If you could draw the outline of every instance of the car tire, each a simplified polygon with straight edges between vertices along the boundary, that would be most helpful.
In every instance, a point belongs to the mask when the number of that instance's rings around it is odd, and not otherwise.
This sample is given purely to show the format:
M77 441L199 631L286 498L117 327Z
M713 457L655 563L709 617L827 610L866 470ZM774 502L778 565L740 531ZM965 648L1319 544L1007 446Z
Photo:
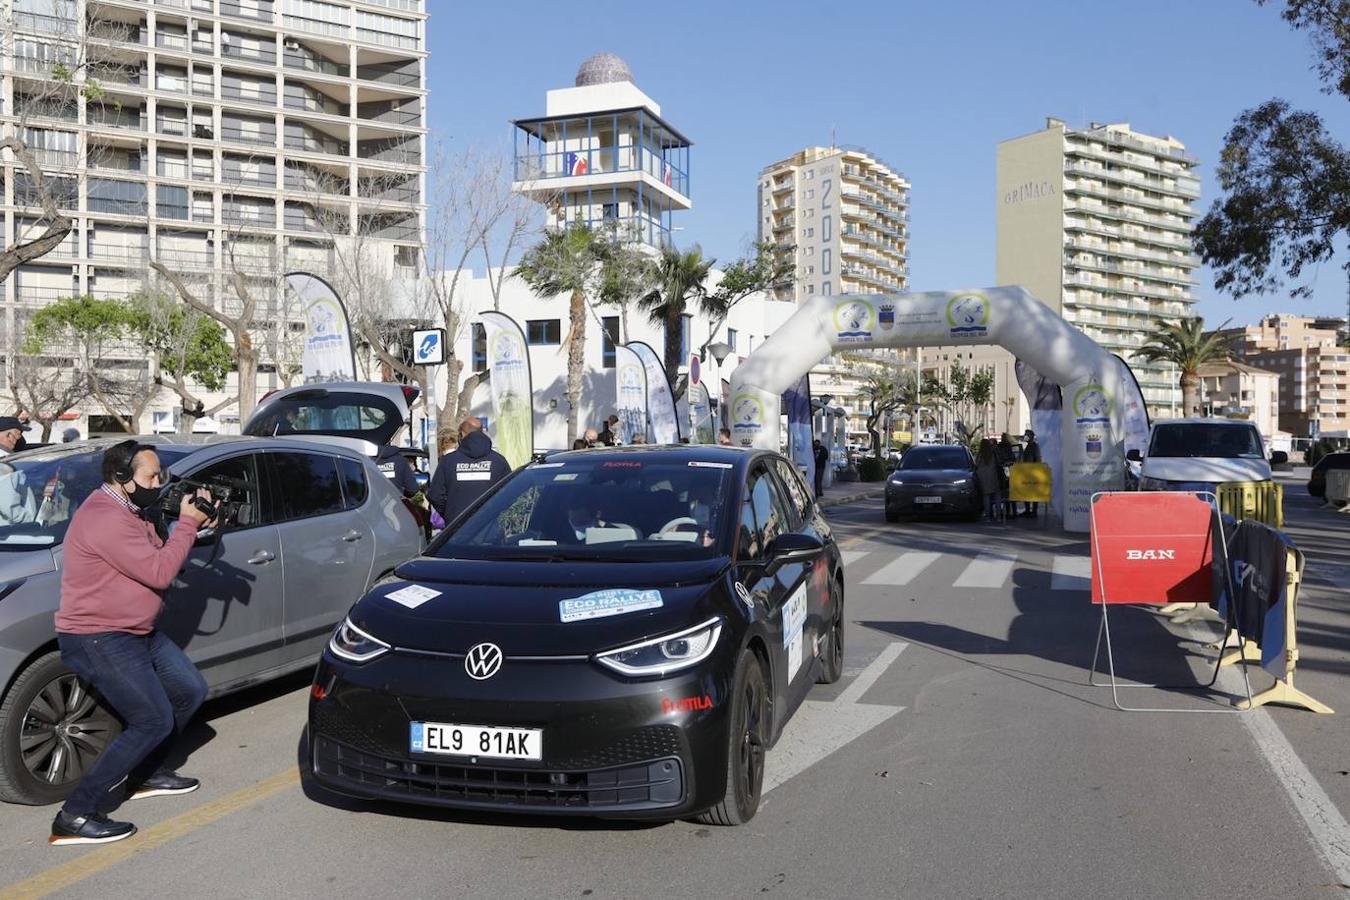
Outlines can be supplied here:
M738 661L732 689L729 733L726 766L726 786L724 799L698 817L701 822L721 826L743 825L755 816L761 797L765 755L769 736L768 706L768 685L762 662L752 650L745 650Z
M123 730L120 721L61 660L59 652L51 651L36 658L16 678L0 706L0 800L29 805L44 805L58 802L67 797L105 748ZM32 747L26 759L20 747L23 738L46 734L46 738ZM79 726L74 734L61 731L61 726Z
M832 684L838 681L842 675L844 642L844 595L842 585L838 579L831 579L830 602L832 613L830 626L825 635L820 670L816 681L820 684Z
M898 523L901 517L899 511L887 505L885 509L885 518L888 523Z

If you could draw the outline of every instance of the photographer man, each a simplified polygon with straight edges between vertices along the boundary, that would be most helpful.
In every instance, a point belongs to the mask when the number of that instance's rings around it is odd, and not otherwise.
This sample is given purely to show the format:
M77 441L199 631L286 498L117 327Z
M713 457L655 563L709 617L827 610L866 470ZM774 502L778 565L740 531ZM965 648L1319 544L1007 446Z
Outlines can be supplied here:
M185 494L171 535L163 543L141 512L158 502L162 471L154 448L129 439L107 449L102 460L103 483L77 510L64 540L64 559L56 627L63 662L93 688L124 723L124 729L84 775L53 821L50 843L55 845L105 843L132 836L136 826L107 818L129 791L132 798L189 793L199 786L198 780L179 776L162 765L173 736L181 731L207 695L206 681L179 647L153 627L162 607L162 593L178 574L194 544L199 527L210 518L209 494Z

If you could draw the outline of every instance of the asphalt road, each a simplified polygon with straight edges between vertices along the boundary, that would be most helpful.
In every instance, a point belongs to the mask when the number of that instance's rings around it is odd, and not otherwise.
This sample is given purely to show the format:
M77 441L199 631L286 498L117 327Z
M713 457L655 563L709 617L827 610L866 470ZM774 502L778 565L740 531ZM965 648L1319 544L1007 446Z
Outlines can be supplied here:
M188 797L139 800L120 811L143 829L131 840L100 848L50 848L45 841L53 809L0 806L0 886L0 896L45 896L376 897L789 897L1341 897L1350 878L1350 689L1350 517L1318 508L1290 481L1287 530L1308 554L1298 685L1341 712L1327 717L1291 709L1224 715L1130 714L1113 709L1109 690L1086 684L1098 616L1087 600L1087 540L1046 532L1029 519L1003 527L965 524L886 525L876 499L838 506L829 513L848 556L846 677L839 685L818 688L770 759L770 791L753 823L733 830L683 822L655 825L487 816L348 801L306 784L300 773L307 683L304 677L209 704L191 735L192 752L183 770L204 778L203 789ZM1205 673L1201 644L1217 625L1179 626L1149 611L1124 610L1115 621L1121 670L1143 678L1185 682ZM1222 709L1242 682L1227 674L1217 695L1132 690L1127 701L1191 709ZM1252 670L1253 687L1265 688L1270 677Z

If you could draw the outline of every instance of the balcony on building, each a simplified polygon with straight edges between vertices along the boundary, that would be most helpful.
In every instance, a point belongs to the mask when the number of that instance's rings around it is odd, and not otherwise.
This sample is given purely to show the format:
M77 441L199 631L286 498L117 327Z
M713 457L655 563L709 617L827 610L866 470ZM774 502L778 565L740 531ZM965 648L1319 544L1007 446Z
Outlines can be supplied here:
M541 201L562 191L615 186L662 195L671 208L683 210L691 209L689 161L690 141L649 109L638 107L585 115L558 116L514 121L514 189Z

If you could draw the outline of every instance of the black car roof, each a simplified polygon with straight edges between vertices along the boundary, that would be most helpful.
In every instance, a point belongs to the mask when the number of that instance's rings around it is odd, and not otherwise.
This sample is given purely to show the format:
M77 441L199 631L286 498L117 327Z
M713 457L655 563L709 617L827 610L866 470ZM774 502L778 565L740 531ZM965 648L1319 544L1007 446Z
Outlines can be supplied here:
M668 461L676 462L697 461L731 463L738 468L758 454L769 454L769 451L753 448L742 448L717 445L694 445L674 444L670 445L630 445L610 447L605 446L576 450L561 451L547 454L546 459L550 461L613 459L631 458L638 455L653 462Z

